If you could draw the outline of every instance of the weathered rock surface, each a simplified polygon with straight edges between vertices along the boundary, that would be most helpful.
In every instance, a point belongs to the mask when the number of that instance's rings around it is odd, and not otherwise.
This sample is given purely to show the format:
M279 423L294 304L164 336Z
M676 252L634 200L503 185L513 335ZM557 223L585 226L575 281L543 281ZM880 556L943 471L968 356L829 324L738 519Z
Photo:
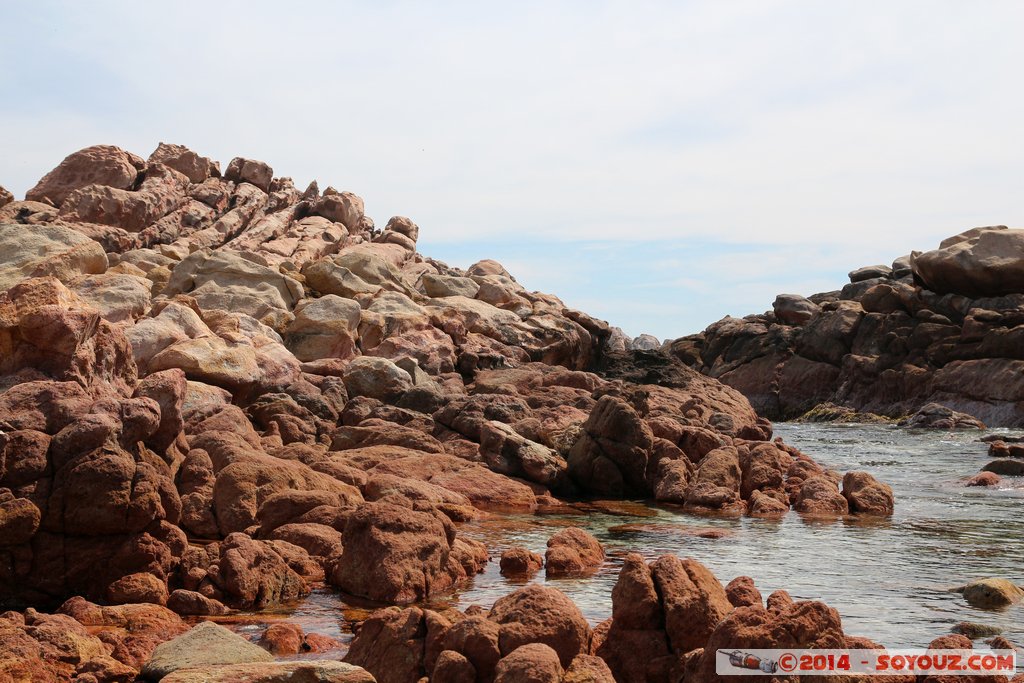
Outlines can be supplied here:
M771 419L793 419L826 402L861 412L899 419L925 409L910 420L911 426L966 427L984 425L1003 427L1024 425L1024 385L1019 381L1023 359L1017 340L1024 334L1024 257L1020 248L1024 231L1001 227L974 229L945 240L938 249L898 260L893 268L874 266L851 272L851 282L840 290L805 297L780 295L769 313L720 320L698 334L674 340L667 345L680 361L744 393L759 413Z
M157 646L141 671L141 676L148 680L160 680L179 670L272 661L272 655L266 651L227 629L212 622L202 622L183 635Z
M394 603L404 603L422 600L436 594L448 592L482 568L469 547L457 539L455 528L446 516L436 511L423 512L379 501L365 505L349 517L342 534L346 547L330 579L345 592L362 597Z
M326 660L314 661L259 663L185 669L179 670L162 679L170 683L302 683L309 681L320 683L375 683L376 679L364 669L341 662Z
M563 576L591 572L599 568L604 563L605 557L604 549L596 538L584 530L576 527L570 527L560 531L548 540L544 563L548 577Z
M458 588L488 563L489 549L460 532L458 525L490 515L560 509L562 498L649 496L710 513L786 514L792 502L878 513L891 507L883 485L858 473L840 493L837 476L771 436L771 427L739 392L691 369L646 335L633 340L548 294L529 291L498 263L484 260L463 271L417 253L418 225L398 216L377 231L359 196L313 185L303 192L261 161L236 157L225 168L183 146L163 143L146 159L103 145L72 154L21 201L0 202L0 605L27 610L0 615L2 636L19 654L0 663L12 676L100 683L133 680L157 646L185 632L181 615L200 619L294 602L323 580L358 598L401 604L434 599ZM383 681L528 679L534 670L569 681L607 680L610 674L593 654L597 637L574 604L554 588L527 586L472 614L416 608L378 612L364 623L347 657ZM732 606L724 590L693 561L662 559L652 567L628 561L633 580L617 591L636 595L636 605L616 607L624 649L608 661L613 672L636 651L656 670L702 639ZM233 659L171 674L185 680L366 680L345 667L280 668L262 659L237 669ZM600 543L577 529L553 537L546 562L551 575L591 571L605 560ZM847 305L807 353L820 365L834 362L833 345L867 316ZM279 653L336 646L284 626L268 630L263 644ZM503 556L501 570L520 577L543 566L539 556L520 548ZM218 651L172 641L152 660ZM153 663L145 675L162 676L171 669ZM877 307L892 306L893 297L879 291ZM947 381L963 384L968 368ZM67 634L58 645L41 636Z

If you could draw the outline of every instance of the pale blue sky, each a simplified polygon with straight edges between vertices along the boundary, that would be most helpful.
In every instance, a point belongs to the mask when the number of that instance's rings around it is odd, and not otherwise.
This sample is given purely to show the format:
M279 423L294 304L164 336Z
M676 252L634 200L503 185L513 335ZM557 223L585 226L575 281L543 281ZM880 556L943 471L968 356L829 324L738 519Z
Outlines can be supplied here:
M421 252L464 266L485 256L502 260L529 287L550 292L635 334L671 337L695 331L724 315L764 311L779 291L806 293L842 286L847 270L934 246L942 237L979 224L1022 225L1024 177L1023 4L1018 2L722 0L703 2L363 2L53 2L0 0L0 92L0 183L20 195L67 153L90 144L110 142L147 156L160 140L181 143L226 163L235 154L265 160L301 185L313 179L359 193L379 224L394 214L408 215L421 225Z

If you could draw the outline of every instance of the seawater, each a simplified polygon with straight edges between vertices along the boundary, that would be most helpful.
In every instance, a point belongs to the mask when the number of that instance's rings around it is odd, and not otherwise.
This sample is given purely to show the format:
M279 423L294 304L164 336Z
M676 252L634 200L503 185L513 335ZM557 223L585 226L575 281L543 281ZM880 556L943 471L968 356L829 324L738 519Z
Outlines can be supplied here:
M697 516L641 500L615 511L550 516L500 515L462 526L459 533L486 543L493 557L486 570L457 594L430 603L433 607L481 605L486 607L524 583L500 576L497 560L503 550L518 544L543 555L547 539L560 528L571 524L589 530L606 546L607 563L589 577L546 580L543 571L531 579L565 591L593 625L611 616L610 595L625 553L636 552L651 560L666 553L695 558L708 566L723 583L743 574L752 577L764 596L783 588L796 599L822 600L840 612L846 634L867 636L890 647L922 647L961 620L999 626L1011 640L1024 644L1024 604L997 611L973 608L949 589L975 578L994 576L1024 583L1024 478L1003 478L1003 484L993 489L965 488L963 482L989 460L978 431L941 432L905 430L888 426L778 424L775 433L828 467L839 471L866 470L895 489L896 511L890 519L805 519L793 511L781 520ZM365 617L367 605L348 601L328 587L322 587L281 616L342 640L350 640L352 623ZM258 630L260 619L255 621L241 630Z

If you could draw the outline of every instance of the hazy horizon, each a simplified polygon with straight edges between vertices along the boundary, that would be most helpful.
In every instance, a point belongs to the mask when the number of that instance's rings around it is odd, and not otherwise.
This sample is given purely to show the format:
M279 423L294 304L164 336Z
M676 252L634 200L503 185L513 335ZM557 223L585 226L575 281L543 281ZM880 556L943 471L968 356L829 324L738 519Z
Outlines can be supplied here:
M1024 19L1024 5L1001 1L972 6L953 2L815 2L767 0L752 2L526 4L490 7L469 3L304 3L286 11L271 3L10 2L3 7L7 25L20 27L0 45L5 103L0 109L0 183L18 196L68 154L91 144L114 144L146 157L160 141L183 144L226 165L234 155L264 160L301 187L313 180L362 195L369 215L382 225L392 215L408 215L421 226L420 252L462 267L482 258L499 259L526 287L548 292L635 335L646 331L665 339L695 332L723 316L763 312L779 292L806 294L840 288L853 268L891 260L977 225L1024 225L1021 205L1024 97L1017 85L1024 49L1015 36Z

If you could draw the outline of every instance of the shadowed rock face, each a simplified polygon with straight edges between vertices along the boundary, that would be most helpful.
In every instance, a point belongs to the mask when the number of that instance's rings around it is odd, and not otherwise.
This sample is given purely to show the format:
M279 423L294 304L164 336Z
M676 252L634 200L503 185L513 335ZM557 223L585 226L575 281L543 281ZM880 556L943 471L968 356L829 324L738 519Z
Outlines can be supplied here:
M974 229L943 241L938 249L897 259L891 267L872 266L855 270L842 290L809 296L779 295L771 312L721 320L700 333L669 342L670 353L686 364L744 393L759 413L773 419L793 419L824 402L899 419L925 408L927 415L914 420L913 426L929 426L927 416L941 410L968 414L939 424L954 427L975 425L1014 426L1024 425L1024 353L1020 342L1024 337L1024 231L999 227Z
M60 653L59 679L131 681L155 645L182 632L176 613L209 617L234 609L265 609L297 599L324 580L357 597L402 604L450 593L486 566L489 548L460 536L459 524L486 514L527 514L561 505L557 498L655 496L699 512L778 515L804 500L818 512L885 511L887 489L865 476L852 477L846 492L807 456L771 438L771 426L738 391L693 370L646 339L628 349L606 323L566 307L556 296L527 290L496 261L457 269L416 252L419 229L410 218L393 217L378 231L357 195L312 185L302 192L264 162L236 157L226 168L179 145L162 144L147 160L106 145L70 155L21 201L0 200L0 607L54 607L77 595L48 627L38 612L0 614L0 635L24 646L4 673L34 671L39 635L67 620L77 654ZM417 680L424 675L512 680L533 676L603 681L611 674L590 653L591 628L564 594L531 585L497 602L488 616L440 615L415 607L369 619L349 659L394 664L379 680ZM694 610L701 618L686 628L704 634L730 603L695 566L664 561L652 572L660 593L684 596L658 607L667 624ZM552 573L588 572L603 562L601 545L577 529L554 537L545 562ZM255 680L348 675L349 669L280 671L255 667L221 674ZM122 634L111 649L72 623L148 634L143 642ZM523 550L504 563L512 574L538 570L541 558ZM828 338L844 335L861 317L853 310L820 328ZM107 613L86 600L127 603ZM423 653L410 659L401 653L410 642ZM164 611L128 614L143 604ZM127 629L134 618L153 628Z

